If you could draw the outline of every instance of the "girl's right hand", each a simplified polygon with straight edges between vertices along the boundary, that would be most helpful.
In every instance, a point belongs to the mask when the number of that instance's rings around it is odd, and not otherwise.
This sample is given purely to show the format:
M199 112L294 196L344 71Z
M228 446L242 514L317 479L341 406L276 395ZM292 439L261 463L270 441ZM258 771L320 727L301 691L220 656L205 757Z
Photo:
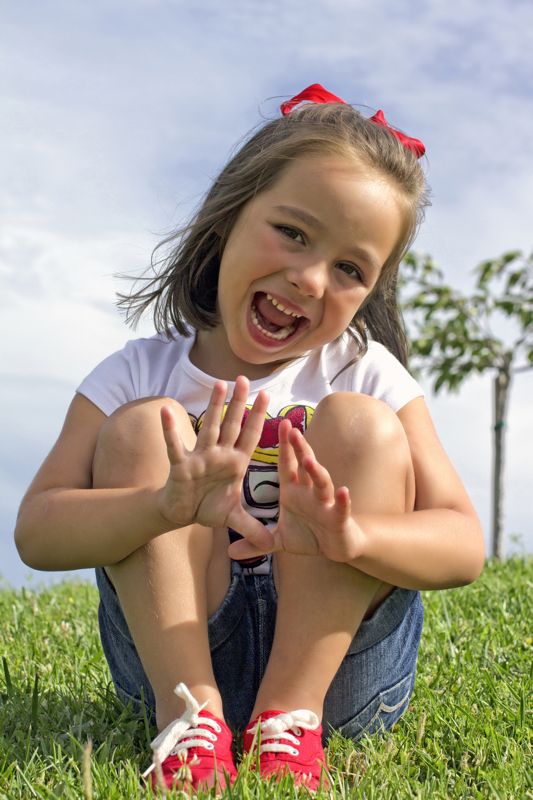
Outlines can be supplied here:
M170 473L166 484L160 492L159 510L163 517L178 528L197 523L207 527L231 527L263 550L269 550L273 544L272 536L262 524L243 509L241 501L241 487L249 462L261 436L269 399L267 391L260 391L243 427L242 422L249 390L249 381L241 375L236 382L232 398L222 421L228 387L224 381L216 381L194 449L190 451L186 449L181 439L172 409L165 405L160 411L170 465Z

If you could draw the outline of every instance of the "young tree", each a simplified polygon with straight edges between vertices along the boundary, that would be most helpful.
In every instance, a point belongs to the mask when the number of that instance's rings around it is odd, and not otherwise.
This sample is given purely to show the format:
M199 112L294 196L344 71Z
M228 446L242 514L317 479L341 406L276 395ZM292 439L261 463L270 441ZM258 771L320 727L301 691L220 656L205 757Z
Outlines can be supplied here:
M443 283L443 276L429 255L408 254L403 263L401 285L403 302L415 370L437 376L433 387L436 394L443 387L456 392L465 378L474 373L494 372L493 484L492 552L498 559L504 556L502 519L504 460L504 443L510 385L514 374L533 368L533 255L527 259L518 251L504 254L501 258L481 263L475 270L476 281L473 293L467 296ZM501 337L494 332L494 323L502 333Z

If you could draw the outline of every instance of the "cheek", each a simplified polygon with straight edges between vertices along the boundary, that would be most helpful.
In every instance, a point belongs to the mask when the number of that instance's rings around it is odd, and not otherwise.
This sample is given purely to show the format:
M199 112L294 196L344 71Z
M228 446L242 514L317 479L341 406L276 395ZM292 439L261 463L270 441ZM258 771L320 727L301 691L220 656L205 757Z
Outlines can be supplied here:
M340 320L341 319L351 321L351 320L357 312L369 293L365 287L360 286L345 294L339 298L334 312Z
M260 234L256 237L254 249L250 251L254 264L255 269L261 273L268 274L271 265L276 265L283 260L282 250L276 232L272 230L260 232Z

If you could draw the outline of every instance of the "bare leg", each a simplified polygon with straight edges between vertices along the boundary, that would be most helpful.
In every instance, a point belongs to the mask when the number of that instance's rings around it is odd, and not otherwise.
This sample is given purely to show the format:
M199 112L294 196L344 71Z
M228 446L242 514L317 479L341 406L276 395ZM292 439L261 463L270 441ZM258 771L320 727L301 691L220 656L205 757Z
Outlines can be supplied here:
M252 719L263 711L275 709L287 711L303 708L314 711L321 719L325 695L363 618L371 614L393 587L350 566L324 558L276 553L274 575L279 599L274 642L266 672L257 697ZM327 468L336 487L344 485L350 489L353 513L401 513L414 506L414 475L406 436L395 414L384 404L371 398L350 393L336 393L326 398L318 405L306 436L319 462Z
M223 600L230 584L230 560L227 553L228 541L226 528L215 530L193 525L157 537L118 563L106 567L106 571L115 588L142 663L155 694L157 723L160 730L183 712L185 704L172 692L177 683L183 681L200 703L210 698L209 710L223 720L222 703L213 674L207 632L207 621ZM194 446L195 436L186 412L175 402L166 398L153 398L124 405L108 419L101 431L94 460L93 485L98 488L151 485L162 486L168 478L169 465L160 419L160 407L165 404L173 407L182 439L188 449Z

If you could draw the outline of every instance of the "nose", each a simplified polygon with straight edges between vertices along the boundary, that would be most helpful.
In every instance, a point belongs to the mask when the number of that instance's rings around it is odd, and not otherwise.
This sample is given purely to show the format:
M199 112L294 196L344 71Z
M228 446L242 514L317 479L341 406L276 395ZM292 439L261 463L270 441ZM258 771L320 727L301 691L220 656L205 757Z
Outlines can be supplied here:
M299 290L302 295L319 299L323 296L327 285L328 275L328 264L323 260L314 260L305 264L294 266L287 270L287 279Z

